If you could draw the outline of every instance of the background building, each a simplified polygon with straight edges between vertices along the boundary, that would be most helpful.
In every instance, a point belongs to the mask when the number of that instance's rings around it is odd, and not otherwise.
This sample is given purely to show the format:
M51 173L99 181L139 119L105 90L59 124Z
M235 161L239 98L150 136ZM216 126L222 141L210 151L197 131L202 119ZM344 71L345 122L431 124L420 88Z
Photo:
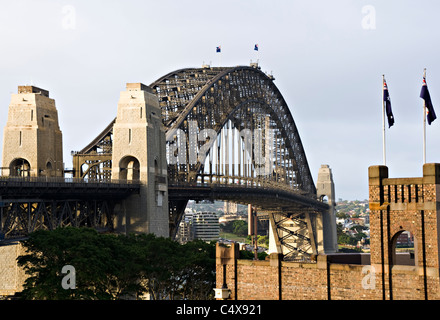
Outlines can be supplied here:
M224 214L237 214L237 204L232 202L224 202Z
M192 221L192 225L194 232L194 239L198 239L206 241L215 241L219 239L219 232L220 232L218 216L214 213L206 212L198 213L193 215Z
M219 220L217 214L210 212L194 212L190 209L187 209L179 225L179 227L177 239L179 243L185 243L192 240L199 239L205 241L217 241L219 238L220 229Z

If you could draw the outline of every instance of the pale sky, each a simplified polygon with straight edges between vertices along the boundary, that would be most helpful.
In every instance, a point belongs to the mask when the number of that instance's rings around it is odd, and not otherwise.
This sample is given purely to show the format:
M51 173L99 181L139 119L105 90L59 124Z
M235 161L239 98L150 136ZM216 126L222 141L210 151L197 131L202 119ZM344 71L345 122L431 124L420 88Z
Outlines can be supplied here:
M0 126L5 127L11 92L16 94L18 85L32 84L49 91L56 103L63 137L65 167L72 167L71 150L80 150L101 132L115 116L120 92L124 90L126 82L141 82L147 85L171 71L187 67L201 67L203 63L219 66L249 65L250 61L258 59L262 70L274 75L275 81L290 109L298 129L315 183L321 163L332 167L337 199L368 199L368 166L382 164L382 74L386 75L396 125L386 130L387 160L390 177L422 176L423 154L423 100L419 97L422 81L423 69L427 67L427 81L433 104L439 118L427 127L427 162L440 162L440 36L440 1L381 0L258 1L242 0L204 1L200 0L120 1L49 1L19 0L1 2L0 23L1 58L0 63ZM217 45L222 47L221 56L214 51ZM252 49L257 42L260 49L258 53Z

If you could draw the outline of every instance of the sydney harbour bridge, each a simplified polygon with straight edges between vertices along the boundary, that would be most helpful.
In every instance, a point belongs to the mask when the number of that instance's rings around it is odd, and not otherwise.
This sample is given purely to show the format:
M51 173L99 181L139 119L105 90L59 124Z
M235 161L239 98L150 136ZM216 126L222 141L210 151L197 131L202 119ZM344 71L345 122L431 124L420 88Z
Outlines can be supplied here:
M165 139L166 173L161 175L156 163L156 174L149 184L157 196L162 191L167 201L169 236L174 237L188 200L224 200L253 206L258 213L268 216L277 250L287 259L311 260L323 245L323 231L330 204L323 202L313 180L297 127L287 104L274 82L274 77L261 71L257 64L249 66L186 68L171 72L142 88L155 95L161 115L149 114L160 118ZM24 174L30 165L24 156L10 163L3 161L3 172L0 181L1 234L6 238L24 236L38 228L51 229L64 225L89 226L113 232L120 213L120 203L135 196L142 195L140 173L142 165L135 161L123 163L118 170L129 172L115 177L115 130L119 115L103 131L81 150L73 152L73 168L60 174L50 174L53 163L37 174ZM131 129L127 129L128 138L131 145Z

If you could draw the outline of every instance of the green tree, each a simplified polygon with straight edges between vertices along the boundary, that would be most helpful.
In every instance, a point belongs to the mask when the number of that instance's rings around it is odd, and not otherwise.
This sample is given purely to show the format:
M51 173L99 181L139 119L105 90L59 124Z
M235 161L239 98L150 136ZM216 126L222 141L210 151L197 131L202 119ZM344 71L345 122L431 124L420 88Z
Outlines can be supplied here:
M347 212L342 211L338 211L336 214L336 217L340 219L345 219L349 216L345 213Z
M53 231L46 231L42 230L32 233L23 244L28 254L18 257L18 264L23 267L29 276L24 283L23 297L30 299L112 299L125 290L114 282L119 273L127 272L125 268L132 268L131 264L122 265L118 259L127 260L127 252L121 245L117 244L113 235L99 235L94 229L82 228L77 229L70 227L66 228L60 228ZM61 271L65 265L70 265L75 268L76 282L76 290L65 289L60 285L64 276ZM114 246L118 246L117 251Z
M127 236L110 234L100 234L93 229L68 227L49 231L38 231L31 234L23 244L27 254L18 257L18 264L24 268L29 277L25 281L22 296L25 299L118 299L138 296L148 291L153 299L212 299L212 289L215 284L215 244L195 241L182 246L169 238L157 237L152 234L134 235ZM76 289L65 289L61 286L64 275L61 270L67 265L74 266L76 274Z
M229 221L224 224L220 224L220 230L223 232L231 233L233 232L232 227L233 222L231 221Z
M199 300L204 300L213 298L213 290L216 281L215 274L215 242L208 243L198 240L186 243L182 248L181 255L183 256L180 275L179 274L180 286L179 293L182 299Z
M345 233L341 233L338 237L338 243L341 244L346 244L355 245L357 243L356 239L352 237Z
M239 255L240 253L240 259L254 259L255 257L255 252L250 251L246 250L240 250ZM257 255L258 259L261 260L265 260L265 258L269 255L265 252L258 252Z
M242 220L235 220L234 222L233 220L232 231L233 233L239 236L246 236L248 233L248 225L246 221Z

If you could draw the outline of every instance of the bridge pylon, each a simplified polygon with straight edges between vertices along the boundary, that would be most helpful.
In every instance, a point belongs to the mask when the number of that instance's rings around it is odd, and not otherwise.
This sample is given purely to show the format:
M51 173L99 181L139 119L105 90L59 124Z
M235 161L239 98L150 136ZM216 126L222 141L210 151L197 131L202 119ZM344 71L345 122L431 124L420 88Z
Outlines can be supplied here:
M336 211L335 190L332 172L331 168L325 164L321 166L318 172L318 177L316 185L318 199L327 202L329 206L328 210L320 214L320 217L317 222L318 235L317 244L319 253L334 253L338 251L336 219Z
M12 94L8 112L8 118L7 123L4 129L3 141L2 176L39 177L37 176L59 177L63 176L62 134L59 127L58 120L58 115L54 100L49 97L49 91L33 86L18 86L18 94Z
M121 206L115 209L122 211L117 215L116 230L127 233L153 233L159 236L169 237L168 191L167 178L166 146L165 133L161 117L161 111L157 97L153 92L151 88L141 83L127 83L125 91L121 92L118 104L117 115L113 129L112 164L112 179L134 181L138 180L141 184L140 193L131 196L122 202Z

